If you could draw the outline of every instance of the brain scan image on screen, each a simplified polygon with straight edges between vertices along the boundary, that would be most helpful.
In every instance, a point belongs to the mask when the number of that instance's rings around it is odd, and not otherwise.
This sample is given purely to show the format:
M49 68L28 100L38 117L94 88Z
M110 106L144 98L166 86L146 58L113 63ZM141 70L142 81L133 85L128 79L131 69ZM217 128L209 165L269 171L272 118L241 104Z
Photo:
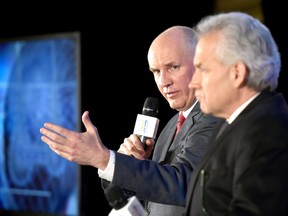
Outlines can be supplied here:
M4 42L0 44L0 136L0 208L8 210L34 212L43 212L52 214L71 215L77 215L78 209L78 195L79 178L77 165L62 158L50 150L48 146L41 141L39 129L48 121L58 124L73 130L79 130L79 55L79 39L72 34L54 38L47 37L30 40L21 40L13 42Z

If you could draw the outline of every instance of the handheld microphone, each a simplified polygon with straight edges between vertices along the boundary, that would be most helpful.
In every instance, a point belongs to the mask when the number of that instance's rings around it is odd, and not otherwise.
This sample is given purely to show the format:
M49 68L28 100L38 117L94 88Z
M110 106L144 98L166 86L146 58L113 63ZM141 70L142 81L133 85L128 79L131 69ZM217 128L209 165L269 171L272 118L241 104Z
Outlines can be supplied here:
M159 101L157 98L151 97L147 97L144 104L143 108L142 113L137 115L136 121L133 134L137 134L145 149L145 143L147 138L151 138L155 139L157 132L159 123L159 119L157 118L156 117L158 113L159 105Z
M145 211L141 204L135 196L133 196L127 199L122 190L117 186L111 183L104 191L107 201L108 199L109 205L113 208L110 212L108 216L144 216Z

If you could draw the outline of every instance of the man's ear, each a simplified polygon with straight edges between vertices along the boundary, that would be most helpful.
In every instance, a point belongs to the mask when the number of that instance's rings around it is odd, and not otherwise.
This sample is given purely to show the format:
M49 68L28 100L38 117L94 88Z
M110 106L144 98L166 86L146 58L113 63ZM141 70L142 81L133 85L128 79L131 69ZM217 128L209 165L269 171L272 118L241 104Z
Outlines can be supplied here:
M239 61L234 64L232 68L232 78L234 81L234 86L240 88L238 87L242 87L246 85L249 72L247 67L243 62Z

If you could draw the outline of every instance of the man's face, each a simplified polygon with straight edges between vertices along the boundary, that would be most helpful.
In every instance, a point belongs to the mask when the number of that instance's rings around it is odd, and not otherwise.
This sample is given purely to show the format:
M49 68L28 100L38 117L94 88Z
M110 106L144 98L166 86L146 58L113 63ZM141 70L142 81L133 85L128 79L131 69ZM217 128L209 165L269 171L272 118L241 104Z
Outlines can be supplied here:
M204 113L211 114L220 117L227 118L227 108L229 109L230 104L230 100L233 95L234 89L232 85L231 78L231 67L223 64L219 60L219 56L217 56L217 45L220 36L218 32L201 37L197 45L195 54L194 63L196 70L190 85L191 88L195 88L195 94L200 103L201 109Z
M175 42L171 41L170 43L162 43L158 45L153 47L149 52L148 56L149 66L154 76L155 81L159 90L168 102L172 109L181 110L186 110L190 108L195 98L194 91L195 90L188 87L195 70L193 63L193 56L189 50L184 46L179 45L179 42Z

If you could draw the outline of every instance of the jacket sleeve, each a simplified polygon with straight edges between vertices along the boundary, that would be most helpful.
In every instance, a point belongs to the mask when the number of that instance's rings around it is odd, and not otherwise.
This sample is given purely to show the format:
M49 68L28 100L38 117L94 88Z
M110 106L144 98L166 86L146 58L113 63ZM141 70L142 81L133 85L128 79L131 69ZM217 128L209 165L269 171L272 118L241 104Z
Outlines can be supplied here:
M174 161L170 164L161 164L151 160L139 160L130 156L118 153L116 153L115 170L112 182L124 189L131 191L140 199L159 203L183 206L185 205L186 192L191 173L198 162L205 152L211 136L214 132L215 124L218 124L218 119L211 116L203 115L193 127L186 137L178 144L182 146L178 151Z

